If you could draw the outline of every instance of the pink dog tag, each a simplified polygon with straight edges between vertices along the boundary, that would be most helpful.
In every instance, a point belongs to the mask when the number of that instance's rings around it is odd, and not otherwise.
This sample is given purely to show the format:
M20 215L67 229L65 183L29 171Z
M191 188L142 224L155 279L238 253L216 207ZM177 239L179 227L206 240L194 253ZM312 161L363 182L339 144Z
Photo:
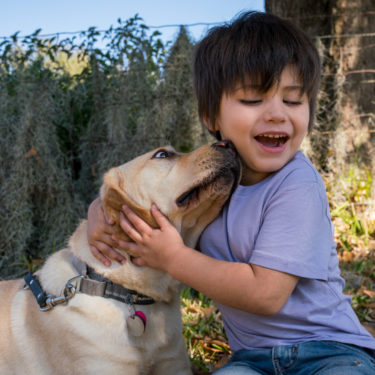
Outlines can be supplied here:
M141 311L135 311L135 313L127 318L127 327L130 335L138 337L142 335L144 333L146 325L146 318L145 314Z

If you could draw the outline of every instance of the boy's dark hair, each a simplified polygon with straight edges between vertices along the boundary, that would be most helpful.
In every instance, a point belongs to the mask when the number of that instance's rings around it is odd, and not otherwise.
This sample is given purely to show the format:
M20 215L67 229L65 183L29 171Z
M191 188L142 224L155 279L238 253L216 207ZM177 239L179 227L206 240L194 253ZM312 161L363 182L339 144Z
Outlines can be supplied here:
M265 92L280 81L281 74L287 65L292 65L296 67L303 86L303 92L308 95L310 111L309 132L313 125L317 95L320 81L320 61L318 53L310 38L290 22L268 13L250 11L241 14L228 24L210 29L207 34L198 44L195 51L194 68L194 81L198 104L199 115L213 135L221 136L213 132L215 122L219 113L222 95L231 92L239 82L245 82L249 78Z

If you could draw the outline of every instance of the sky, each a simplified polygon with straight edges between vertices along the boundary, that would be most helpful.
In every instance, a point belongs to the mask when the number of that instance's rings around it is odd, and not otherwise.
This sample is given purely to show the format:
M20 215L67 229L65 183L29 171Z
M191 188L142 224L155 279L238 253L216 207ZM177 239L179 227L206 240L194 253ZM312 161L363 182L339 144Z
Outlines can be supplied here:
M168 0L39 0L0 0L0 37L7 37L19 31L21 35L29 35L38 29L42 29L41 34L50 34L64 32L72 32L85 30L94 25L100 30L106 30L112 25L116 26L118 18L126 20L138 13L147 26L180 25L185 25L197 23L221 23L230 20L238 13L244 10L264 10L264 0ZM172 40L176 35L179 27L164 27L158 29L162 34L161 38L165 41ZM190 34L194 40L198 40L210 26L202 25L188 27Z

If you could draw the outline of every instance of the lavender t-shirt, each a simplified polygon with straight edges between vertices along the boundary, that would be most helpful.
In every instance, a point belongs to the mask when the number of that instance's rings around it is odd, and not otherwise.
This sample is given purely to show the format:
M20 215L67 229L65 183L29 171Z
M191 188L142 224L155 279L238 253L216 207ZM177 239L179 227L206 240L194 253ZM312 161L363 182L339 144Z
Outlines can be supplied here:
M271 316L260 316L217 304L221 311L226 332L232 350L269 348L280 345L287 345L316 340L332 340L375 349L375 341L361 325L351 306L351 299L342 293L344 282L340 274L329 209L324 183L318 173L303 153L298 152L286 166L255 185L238 187L218 218L210 224L201 236L200 247L203 253L215 258L228 261L250 263L299 276L299 280L294 291L280 312Z

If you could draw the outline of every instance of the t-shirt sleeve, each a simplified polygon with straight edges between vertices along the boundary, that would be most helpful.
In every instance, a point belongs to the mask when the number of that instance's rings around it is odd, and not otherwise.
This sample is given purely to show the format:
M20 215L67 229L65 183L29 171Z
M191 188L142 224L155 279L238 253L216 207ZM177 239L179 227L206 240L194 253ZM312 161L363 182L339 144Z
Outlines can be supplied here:
M250 259L250 263L302 277L327 280L330 255L334 243L332 225L330 218L328 203L325 192L318 182L307 182L297 185L280 188L268 202L264 210L263 221L256 239L254 249Z

